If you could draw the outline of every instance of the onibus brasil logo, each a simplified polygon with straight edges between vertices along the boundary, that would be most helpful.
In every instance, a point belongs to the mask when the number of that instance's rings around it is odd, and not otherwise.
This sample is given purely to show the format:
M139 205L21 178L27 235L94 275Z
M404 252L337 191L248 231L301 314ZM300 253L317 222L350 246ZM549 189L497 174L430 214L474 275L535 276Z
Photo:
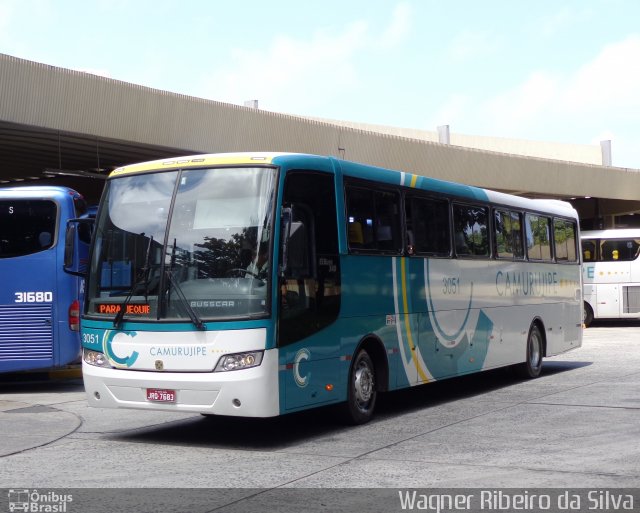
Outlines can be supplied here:
M9 507L9 512L21 511L39 513L65 513L69 511L67 507L68 503L72 502L73 498L71 494L62 494L54 491L40 492L38 490L20 489L9 489L8 493Z

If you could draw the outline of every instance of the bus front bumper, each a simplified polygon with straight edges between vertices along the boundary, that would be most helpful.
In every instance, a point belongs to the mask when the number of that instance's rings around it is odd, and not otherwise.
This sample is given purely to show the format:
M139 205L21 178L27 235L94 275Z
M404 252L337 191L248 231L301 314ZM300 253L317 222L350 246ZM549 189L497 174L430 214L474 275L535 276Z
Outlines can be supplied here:
M89 406L100 408L125 408L187 412L217 415L255 417L270 417L280 414L278 380L278 359L276 350L266 350L261 365L253 368L224 372L158 372L123 370L93 366L83 362L82 368L86 394ZM155 400L148 399L150 391L157 391Z

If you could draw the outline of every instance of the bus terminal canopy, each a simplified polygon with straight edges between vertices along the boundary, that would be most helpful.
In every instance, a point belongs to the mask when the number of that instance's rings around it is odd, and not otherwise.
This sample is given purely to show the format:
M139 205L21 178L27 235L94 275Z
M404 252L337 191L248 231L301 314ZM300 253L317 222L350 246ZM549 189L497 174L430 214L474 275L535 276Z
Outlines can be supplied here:
M637 192L640 188L640 172L636 170L510 154L462 147L351 126L346 123L314 120L176 94L76 71L50 66L0 54L0 187L38 181L69 185L97 199L102 188L102 180L89 180L82 174L103 175L123 164L185 154L268 150L329 155L364 163L531 197L552 197L572 200L583 218L640 212Z

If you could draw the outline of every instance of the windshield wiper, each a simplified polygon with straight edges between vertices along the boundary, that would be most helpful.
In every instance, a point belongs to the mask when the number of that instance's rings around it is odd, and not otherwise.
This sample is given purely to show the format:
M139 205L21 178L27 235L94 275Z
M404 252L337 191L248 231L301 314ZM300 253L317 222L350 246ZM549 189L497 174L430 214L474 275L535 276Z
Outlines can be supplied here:
M173 275L170 268L165 273L169 280L182 304L185 308L190 319L197 329L204 331L206 330L206 326L198 316L190 304L183 292L180 286ZM168 291L168 295L171 293Z
M131 300L135 290L143 284L145 285L145 301L148 301L148 291L150 280L150 258L153 239L153 235L151 235L149 241L145 257L145 262L143 267L141 270L141 278L137 281L134 284L130 289L119 310L114 317L113 322L114 328L119 329L124 317L127 306ZM144 232L139 235L144 236Z
M180 301L185 308L190 319L197 329L202 330L207 330L205 325L194 310L184 294L179 284L173 275L172 272L175 262L176 252L176 239L174 238L170 260L168 269L165 269L165 274L169 280L169 285L173 285L173 286ZM167 290L167 303L168 305L170 294L170 290Z

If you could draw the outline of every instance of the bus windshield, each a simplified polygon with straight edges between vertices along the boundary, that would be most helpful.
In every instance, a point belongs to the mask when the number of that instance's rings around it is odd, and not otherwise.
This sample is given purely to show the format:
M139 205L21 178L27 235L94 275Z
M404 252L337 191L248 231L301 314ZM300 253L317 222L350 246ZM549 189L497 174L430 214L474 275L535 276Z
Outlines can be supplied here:
M269 313L268 289L271 272L270 243L272 231L275 172L273 168L233 168L195 169L127 176L109 180L100 210L89 281L87 313L92 316L115 318L118 314L128 320L182 320L195 317L205 320L216 320L263 317Z

